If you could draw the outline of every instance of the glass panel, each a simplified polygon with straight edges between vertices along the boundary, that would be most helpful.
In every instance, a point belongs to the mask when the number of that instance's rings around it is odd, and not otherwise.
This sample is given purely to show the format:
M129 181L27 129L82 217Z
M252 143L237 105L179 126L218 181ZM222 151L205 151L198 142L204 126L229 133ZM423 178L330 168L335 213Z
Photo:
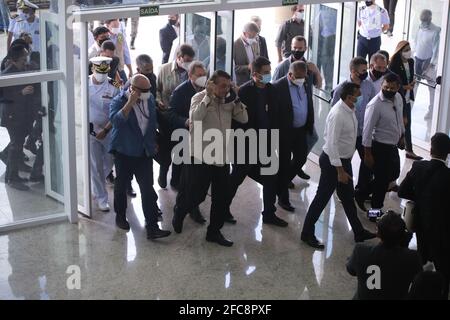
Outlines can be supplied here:
M1 11L0 18L0 30L9 31L0 34L0 40L1 76L8 69L7 73L21 73L59 69L59 27L57 23L57 7L48 1L36 1L40 8L34 12L29 8L23 9L26 14L31 16L27 19L17 14L17 10L14 2L8 2L9 7L0 7ZM15 68L13 62L16 50L9 50L10 47L18 44L26 47L29 53L28 63L23 68L19 69ZM42 38L42 30L44 30L44 38Z
M232 61L231 62L233 39L233 18L233 11L218 11L217 14L217 23L216 30L217 30L215 54L216 59L215 70L222 70L228 72L230 75L232 71L231 69Z
M148 5L158 5L188 3L195 3L210 2L215 3L211 0L151 0L73 0L73 4L78 7L82 10L88 10L94 8L99 8L123 6Z
M186 43L192 46L195 52L195 59L203 62L207 69L209 68L210 62L211 23L211 19L205 14L186 14L185 18L186 23L185 34L185 43Z
M311 5L311 26L310 35L312 35L312 39L309 44L310 48L310 60L315 63L321 72L323 79L324 79L322 88L328 92L331 92L336 76L334 73L334 63L335 53L339 47L339 43L336 42L336 35L338 11L337 9L329 6L320 4L320 5Z
M441 29L446 27L442 24L443 18L443 13L448 14L448 0L429 1L421 0L416 0L411 2L411 11L409 35L410 42L414 53L415 65L415 73L418 81L415 90L415 100L412 109L412 114L411 129L413 138L429 143L432 135L431 129L432 125L432 115L433 109L438 107L434 100L436 93L435 86L435 82L438 72L442 68L438 63L439 50L444 50L444 46L440 44ZM424 13L422 18L429 17L431 12L431 25L421 25L421 15L424 9L430 10ZM436 88L441 89L438 85Z
M0 106L1 113L0 142L0 173L2 177L0 185L0 225L8 224L22 220L64 212L64 203L54 199L62 200L64 182L62 172L63 161L62 156L61 142L60 95L58 82L48 82L14 86L0 88L2 92Z
M313 153L319 155L321 154L323 147L325 141L323 135L325 128L326 119L331 108L331 106L329 102L331 97L327 93L320 91L316 91L322 99L318 98L319 97L314 96L313 102L315 115L314 124L316 130L318 134L318 141L314 146L312 150Z
M348 79L350 75L349 66L351 60L354 56L353 52L354 52L355 26L351 21L354 21L356 7L355 3L344 3L343 19L344 23L343 23L341 47L340 58L340 66L338 84Z

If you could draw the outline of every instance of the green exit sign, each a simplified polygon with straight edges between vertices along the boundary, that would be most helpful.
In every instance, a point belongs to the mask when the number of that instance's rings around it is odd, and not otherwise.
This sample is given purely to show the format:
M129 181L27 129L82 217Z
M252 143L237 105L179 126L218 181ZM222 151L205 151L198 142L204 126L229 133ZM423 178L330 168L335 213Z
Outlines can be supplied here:
M299 1L300 0L282 0L282 5L285 6L297 5Z
M140 7L140 15L141 17L146 16L154 16L159 15L159 6L148 6L144 7Z

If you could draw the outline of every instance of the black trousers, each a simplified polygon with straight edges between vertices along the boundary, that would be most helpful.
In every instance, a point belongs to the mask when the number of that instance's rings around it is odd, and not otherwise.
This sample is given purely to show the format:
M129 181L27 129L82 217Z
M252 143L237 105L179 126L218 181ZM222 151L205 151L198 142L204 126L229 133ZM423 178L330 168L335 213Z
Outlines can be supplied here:
M331 91L333 86L334 57L336 40L336 35L331 35L327 37L322 37L324 36L319 35L319 40L318 57L317 66L319 70L322 68L322 72L325 78L325 89Z
M157 213L157 196L153 186L153 162L152 158L146 156L136 157L132 157L115 152L114 162L116 170L116 177L114 187L114 209L118 217L125 218L126 216L127 204L127 185L129 182L129 178L131 175L135 175L140 190L142 202L142 208L146 221L147 227L156 227L158 222Z
M301 170L307 160L307 130L304 126L299 128L293 128L283 134L280 138L280 164L278 182L278 199L284 203L289 203L289 196L288 185L292 180Z
M398 178L400 174L400 161L397 146L380 143L376 141L373 141L372 146L372 152L375 163L373 169L374 177L372 191L373 189L372 202L372 208L380 209L383 208L385 195L388 189L390 183Z
M371 56L376 53L380 49L381 45L381 36L374 38L372 38L369 40L358 33L357 50L357 56L360 56L370 61Z
M358 182L356 186L357 193L366 199L369 194L371 194L370 185L373 178L373 173L371 169L367 167L364 163L364 147L362 144L362 136L357 136L356 149L361 160L358 177Z
M411 119L411 103L406 103L403 109L403 114L405 118L406 116L407 122L405 126L405 149L408 153L413 151L412 139L411 126L412 117Z
M158 144L159 148L158 152L155 156L154 158L160 166L159 176L167 176L167 174L171 164L171 155L172 145L170 139L171 138L164 135L160 135L158 138Z
M390 22L389 31L393 32L394 25L395 21L395 12L398 0L383 0L384 8L388 11Z
M307 236L313 236L315 232L315 224L319 218L334 192L336 189L338 195L342 202L346 216L349 221L355 235L363 231L363 227L357 215L357 210L354 201L354 192L353 181L351 180L346 184L339 183L337 179L337 168L331 165L328 155L322 151L319 161L319 163L321 170L321 174L317 191L315 196L308 210L305 220L302 232L302 235ZM352 177L352 170L351 159L341 159L342 165L345 171Z
M200 164L194 164L194 159L191 157L191 164L184 164L182 168L180 187L176 200L176 207L175 214L180 216L182 220L188 212L197 207L205 200L208 190L211 184L211 198L210 221L208 228L208 233L213 234L218 233L223 226L225 217L227 210L227 203L229 187L230 170L229 165L219 166L210 165L202 163Z
M232 166L232 172L230 178L230 185L229 196L227 206L228 210L236 194L237 190L247 176L248 176L263 186L263 204L264 206L262 214L265 215L273 215L276 210L275 203L276 199L277 183L277 175L261 175L261 170L262 166L259 164L238 164Z
M21 124L16 125L12 124L7 126L8 133L10 137L10 142L8 146L6 171L5 174L5 181L14 180L18 178L19 164L23 162L23 147L26 137L29 133L28 127L20 125Z

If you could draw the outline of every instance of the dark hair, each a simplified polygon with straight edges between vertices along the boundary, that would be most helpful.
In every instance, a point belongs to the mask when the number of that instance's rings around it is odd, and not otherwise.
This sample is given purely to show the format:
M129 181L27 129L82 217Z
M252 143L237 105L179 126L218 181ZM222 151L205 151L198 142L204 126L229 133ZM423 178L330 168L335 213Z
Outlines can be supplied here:
M362 57L358 56L356 57L354 57L350 62L349 66L350 70L354 70L355 69L361 65L366 65L368 64L366 59Z
M306 47L307 45L307 41L305 37L303 36L297 35L299 36L295 36L291 42L295 40L295 41L304 42Z
M103 51L108 50L114 51L116 48L116 47L113 41L109 40L107 40L103 42L101 46L101 50Z
M385 246L392 248L392 247L403 246L406 234L406 225L405 223L399 214L393 211L388 211L381 217L377 224L378 230L378 235L381 240Z
M443 276L440 272L426 271L422 271L416 275L411 285L408 297L409 300L447 300L447 297L444 296L444 284L445 280Z
M450 153L450 139L448 135L444 133L438 132L431 138L431 154L441 159L446 159L447 155Z
M9 48L7 56L9 60L10 59L14 61L16 61L21 58L21 57L26 56L26 46L19 44L12 46Z
M93 31L93 35L95 39L100 35L105 33L109 33L109 29L103 26L100 26L96 28Z
M390 57L389 53L387 51L383 50L380 50L376 52L385 56L387 61L389 61Z
M195 57L195 52L191 45L185 44L184 44L180 46L177 53L177 57L182 57L186 55L193 58Z
M395 82L399 87L401 84L400 80L398 76L399 75L397 75L393 73L388 73L383 77L383 81L385 81L389 83L393 83Z
M252 66L252 72L256 72L260 73L261 70L263 66L266 66L271 64L271 63L267 58L260 56L259 56L253 61Z
M341 99L344 100L350 95L354 95L355 90L356 90L360 88L360 85L350 82L345 82L342 87L342 90L340 96Z
M217 82L218 78L224 78L228 80L231 80L231 76L226 72L222 70L216 70L209 79L215 83Z
M29 50L30 48L29 49L29 45L24 39L20 38L17 38L19 39L16 39L12 42L11 43L10 48L14 46L20 45L25 47L25 49Z

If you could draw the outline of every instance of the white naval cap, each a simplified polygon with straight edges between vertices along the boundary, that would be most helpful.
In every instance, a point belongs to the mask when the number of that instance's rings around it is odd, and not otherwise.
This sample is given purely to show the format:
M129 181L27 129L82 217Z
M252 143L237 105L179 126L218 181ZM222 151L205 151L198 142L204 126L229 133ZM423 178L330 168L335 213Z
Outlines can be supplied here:
M25 0L18 0L17 3L17 9L23 9L29 7L27 8L38 9L40 8L35 4L34 5L31 1Z
M100 56L95 56L97 57L94 57L89 60L93 65L95 71L101 73L108 73L110 68L110 64L112 60L112 58Z

